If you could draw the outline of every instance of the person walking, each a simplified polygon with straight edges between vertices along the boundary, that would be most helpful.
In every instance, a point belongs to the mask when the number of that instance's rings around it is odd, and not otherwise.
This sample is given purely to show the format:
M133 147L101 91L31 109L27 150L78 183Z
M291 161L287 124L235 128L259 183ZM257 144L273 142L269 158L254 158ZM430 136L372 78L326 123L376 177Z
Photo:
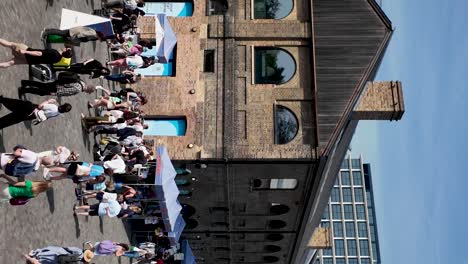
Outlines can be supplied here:
M104 201L104 200L96 204L80 206L75 206L74 209L75 214L83 216L107 216L112 218L115 217L122 218L131 217L132 215L141 213L141 208L137 206L127 206L125 203L121 205L118 201L114 200L110 200ZM123 208L126 207L126 209Z
M141 80L142 79L142 75L141 74L137 74L132 71L128 70L125 70L118 74L104 76L105 79L111 81L117 82L121 84L133 84Z
M128 244L123 243L113 242L109 240L106 240L93 244L90 242L85 243L90 247L91 252L92 250L96 256L107 256L114 255L118 257L123 256L130 248Z
M81 63L77 63L71 64L68 68L64 69L55 69L58 71L62 71L73 72L79 74L85 74L90 75L91 78L98 78L102 76L108 76L110 73L110 69L109 69L105 67L97 60L93 59L89 59Z
M48 247L36 249L31 251L27 254L24 254L23 257L28 263L33 264L50 264L73 263L79 263L83 262L86 263L90 263L94 257L94 253L90 250L83 251L82 249L75 247L48 246Z
M16 181L12 178L4 174L0 174L0 178L4 178L7 182L7 183L0 181L0 198L4 200L9 200L13 198L19 198L30 199L36 197L41 193L45 192L51 188L52 188L52 183L43 181L32 181L28 180L24 181Z
M35 121L35 125L48 119L56 117L63 113L69 112L72 108L71 104L65 103L59 106L55 99L50 99L45 101L38 105L33 103L29 101L23 101L18 99L8 98L0 96L0 109L2 105L12 112L0 118L0 129L2 129L24 121L33 120Z
M8 175L17 177L22 176L26 176L37 170L39 163L39 158L38 154L32 151L21 145L16 145L13 149L13 153L0 153L0 168Z
M0 38L0 45L10 48L12 51L13 58L5 62L0 63L0 68L7 68L14 65L23 64L27 64L31 65L38 64L53 64L61 61L62 57L68 58L72 58L72 53L71 49L67 48L63 49L60 51L53 49L36 49L30 48L26 45L22 43L17 43L8 41Z
M45 29L42 34L42 38L49 42L53 39L62 38L64 43L69 43L75 45L80 45L81 42L96 41L96 40L105 41L106 39L103 33L95 30L93 28L80 26L81 27L74 27L69 29L63 30L53 28ZM61 42L60 40L56 42Z
M34 94L42 96L53 95L60 97L71 96L84 92L90 94L96 91L96 86L92 84L87 84L75 73L68 72L64 72L59 74L57 80L50 82L43 82L28 80L21 80L21 86L19 89L19 94L22 95L27 93Z
M142 68L146 68L152 65L156 62L156 60L154 56L147 57L138 55L133 55L135 56L127 56L126 58L118 59L113 61L107 62L107 65L115 66L125 68L133 69Z

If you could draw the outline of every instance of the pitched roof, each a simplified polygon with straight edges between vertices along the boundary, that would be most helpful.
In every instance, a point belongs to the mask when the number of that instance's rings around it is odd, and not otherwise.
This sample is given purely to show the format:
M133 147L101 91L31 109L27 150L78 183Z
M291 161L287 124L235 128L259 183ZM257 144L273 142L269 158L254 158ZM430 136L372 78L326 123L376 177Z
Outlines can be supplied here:
M372 0L357 0L337 1L313 0L313 22L316 84L315 89L317 106L318 140L319 154L326 155L329 151L353 108L364 89L366 82L373 79L380 63L393 31L391 23L378 5Z

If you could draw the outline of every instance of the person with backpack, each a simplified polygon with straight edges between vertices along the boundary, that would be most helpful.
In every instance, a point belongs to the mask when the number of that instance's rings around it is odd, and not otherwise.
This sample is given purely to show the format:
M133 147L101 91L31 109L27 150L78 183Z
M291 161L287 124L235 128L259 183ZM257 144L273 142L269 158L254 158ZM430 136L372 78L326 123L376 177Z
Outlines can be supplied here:
M0 118L0 129L8 127L21 122L31 120L36 125L46 120L51 118L56 117L63 113L69 112L72 108L71 104L65 103L59 106L55 99L50 99L39 104L35 104L29 101L26 101L0 96L0 110L3 105L12 112Z
M0 178L3 178L8 182L6 183L0 181L0 195L1 199L5 200L9 200L11 205L22 205L26 203L30 199L36 197L40 194L52 188L52 182L36 181L31 181L27 180L23 182L19 182L8 176L4 174L0 174Z
M7 175L16 177L25 176L30 174L37 169L39 160L37 153L29 150L25 147L21 145L18 145L13 148L13 153L0 153L0 167Z
M91 250L87 250L83 251L82 249L75 247L48 246L48 247L36 249L29 252L29 254L24 254L23 256L27 261L28 263L35 264L68 264L89 263L93 260L94 254Z
M71 72L61 72L58 76L57 80L50 82L43 82L28 80L22 80L20 89L19 87L19 92L20 96L27 93L32 94L41 95L39 96L55 95L59 97L72 96L84 92L90 94L96 91L96 87L92 84L87 84L80 78L78 74Z

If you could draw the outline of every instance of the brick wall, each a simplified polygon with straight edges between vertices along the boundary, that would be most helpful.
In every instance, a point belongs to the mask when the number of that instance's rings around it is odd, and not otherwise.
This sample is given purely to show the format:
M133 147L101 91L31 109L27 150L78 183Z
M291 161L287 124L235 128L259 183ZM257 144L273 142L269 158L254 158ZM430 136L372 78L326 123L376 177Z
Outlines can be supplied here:
M401 82L385 81L387 82L370 82L368 83L365 91L353 112L353 119L364 120L400 120L405 110L402 88Z

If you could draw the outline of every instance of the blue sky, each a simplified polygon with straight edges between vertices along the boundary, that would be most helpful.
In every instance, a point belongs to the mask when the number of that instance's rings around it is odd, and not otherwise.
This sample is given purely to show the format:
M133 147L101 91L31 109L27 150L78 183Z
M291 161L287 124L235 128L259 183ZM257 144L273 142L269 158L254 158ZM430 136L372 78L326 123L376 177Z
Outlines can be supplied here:
M458 0L441 1L429 0L383 0L382 7L394 25L395 31L377 76L376 80L402 80L406 111L401 122L361 122L351 145L353 155L362 154L365 162L370 162L373 174L381 252L383 263L415 264L468 263L467 239L468 235L468 208L465 193L468 193L468 176L465 169L468 164L467 150L468 114L467 102L468 98L468 19L465 13L468 9L468 1Z

